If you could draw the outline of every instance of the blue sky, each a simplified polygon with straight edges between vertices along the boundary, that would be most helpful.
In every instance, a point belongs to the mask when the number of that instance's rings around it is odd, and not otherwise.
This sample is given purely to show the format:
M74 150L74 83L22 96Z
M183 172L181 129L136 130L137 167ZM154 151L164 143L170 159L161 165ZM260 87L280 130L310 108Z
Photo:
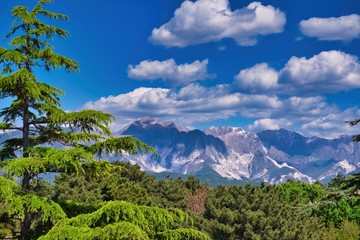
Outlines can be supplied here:
M352 134L360 129L355 127L351 128L344 124L345 120L360 118L360 38L360 2L356 0L326 0L308 1L270 0L266 1L214 0L185 1L179 0L124 0L82 1L58 0L49 5L47 9L67 14L71 19L67 22L51 22L68 30L72 34L66 41L54 40L55 51L79 61L80 72L68 75L61 70L49 73L37 70L39 79L63 89L66 93L62 100L65 110L76 110L90 108L109 112L118 117L113 129L119 128L125 123L139 117L148 116L202 129L212 125L228 125L241 127L254 132L266 129L284 128L297 131L307 136L316 135L331 138L343 134ZM5 36L11 23L10 11L14 5L32 6L37 2L32 0L14 0L0 2L0 36ZM0 46L6 46L7 42L2 40ZM8 103L2 100L1 108Z

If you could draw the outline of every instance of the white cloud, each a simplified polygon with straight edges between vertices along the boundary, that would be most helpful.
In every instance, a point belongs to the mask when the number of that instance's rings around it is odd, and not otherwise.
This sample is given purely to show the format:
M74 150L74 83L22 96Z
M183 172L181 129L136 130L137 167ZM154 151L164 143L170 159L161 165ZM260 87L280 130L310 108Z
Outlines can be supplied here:
M308 122L326 115L339 111L337 105L329 105L324 97L319 96L309 97L302 97L294 96L284 100L284 106L280 112L274 112L272 115L273 118L285 118L290 119L295 122L302 123Z
M251 123L248 127L249 131L256 132L258 132L264 130L277 130L281 128L285 128L285 129L292 125L293 124L286 119L274 119L266 118L264 119L255 120L252 125Z
M334 40L349 41L353 39L359 38L360 34L360 15L356 14L351 15L343 16L337 18L333 17L329 18L311 18L307 20L302 20L300 23L300 29L305 36L311 37L315 37L321 40Z
M260 109L246 109L246 111L241 112L240 116L251 118L262 119L269 118L275 120L286 119L290 122L305 123L329 114L333 112L337 112L339 111L337 106L326 103L326 99L320 96L312 97L300 97L294 96L284 99L276 99L280 102L276 107L272 107Z
M329 114L326 114L322 117L314 120L307 123L303 124L300 130L304 135L309 136L317 136L327 138L335 138L341 135L352 135L359 134L360 130L358 126L352 127L344 122L348 120L359 119L360 117L360 110L355 107L353 108L349 108L344 111L335 111Z
M360 126L350 127L345 121L356 119L360 119L360 109L355 107L342 110L335 105L329 105L323 97L318 96L316 97L308 97L304 98L300 97L293 97L283 100L282 108L273 109L271 113L265 118L260 118L256 120L251 124L247 126L248 131L257 132L269 129L270 130L275 130L283 128L296 131L308 137L315 136L332 139L344 135L354 135L360 133Z
M246 7L232 11L230 8L228 0L199 0L194 2L187 0L180 5L182 6L175 11L174 17L167 23L159 27L153 29L150 39L153 43L169 47L180 47L216 41L226 38L233 38L239 45L246 46L256 45L257 41L257 36L262 35L267 35L282 32L286 21L285 14L272 6L265 6L258 2L251 3Z
M210 88L203 87L196 84L192 84L177 91L163 88L138 88L131 92L115 96L103 97L94 102L89 102L83 107L86 109L94 109L109 112L121 120L130 120L141 117L146 116L173 121L186 125L191 125L198 122L206 122L221 119L226 119L232 116L241 115L266 117L272 111L283 106L281 102L277 97L261 95L250 95L238 93L230 93L228 85L220 85Z
M330 92L336 92L360 87L360 65L357 57L340 51L325 51L308 59L304 57L299 58L297 57L292 57L287 63L284 68L280 71L279 84L283 85L289 92L305 92L309 93Z
M251 92L266 91L277 87L278 73L275 69L271 68L265 63L261 63L254 66L250 68L242 70L235 76L236 84L242 89L248 90Z
M326 137L335 136L344 133L350 133L350 131L343 131L346 127L343 121L353 119L360 116L360 112L355 113L349 110L345 116L337 106L326 103L326 99L320 96L310 97L297 97L295 96L283 99L276 96L271 96L256 94L245 94L233 92L230 85L223 84L208 88L196 84L192 84L177 90L162 88L138 88L131 92L114 96L103 97L96 101L87 103L83 108L99 110L113 114L118 120L114 126L118 128L119 124L123 124L139 117L149 116L161 120L172 121L187 126L191 126L196 123L209 122L221 119L227 119L231 117L254 118L255 122L248 127L249 130L256 131L266 129L291 128L303 126L300 131L308 136L316 133ZM345 127L334 128L327 134L325 130L321 130L319 122L326 120L332 113L338 115L336 125Z
M235 78L235 83L240 89L248 92L286 94L316 94L336 92L358 88L360 88L360 64L356 56L333 50L334 51L324 51L308 59L304 57L292 57L279 72L271 68L265 63L258 64L248 69L241 70Z
M207 68L208 60L206 59L202 61L197 60L189 64L188 63L177 65L174 59L169 59L164 61L152 61L146 60L135 66L131 65L128 66L128 77L133 79L142 80L150 80L161 79L171 86L184 86L196 81L200 80L204 80L214 76L208 73Z
M354 135L360 133L360 126L350 127L345 121L356 119L360 119L360 111L357 107L349 108L343 111L334 105L329 105L323 97L318 96L316 97L309 97L305 98L297 97L292 97L283 101L283 108L278 108L270 114L268 118L259 118L247 127L248 131L257 132L265 130L275 130L283 128L299 132L305 136L312 137L310 136L315 136L332 139L344 135Z

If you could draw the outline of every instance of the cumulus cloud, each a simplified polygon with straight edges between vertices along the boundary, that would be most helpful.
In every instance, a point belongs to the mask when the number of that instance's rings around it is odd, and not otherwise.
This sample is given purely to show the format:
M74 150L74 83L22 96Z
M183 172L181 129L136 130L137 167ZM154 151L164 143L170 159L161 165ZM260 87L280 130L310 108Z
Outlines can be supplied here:
M197 60L189 64L188 63L177 65L174 59L169 59L164 61L153 61L147 60L141 61L137 66L129 65L128 68L128 77L133 79L142 80L149 80L162 79L166 83L171 86L184 86L196 81L205 79L213 77L214 75L208 73L207 68L208 60L206 59L202 61Z
M359 127L358 126L352 127L345 123L346 120L351 120L360 118L360 110L356 107L346 109L342 110L335 105L329 105L324 97L317 96L315 97L293 97L283 100L283 107L281 108L274 109L268 118L260 118L256 120L251 124L247 126L248 131L257 132L265 130L276 130L282 128L293 130L299 132L305 136L312 137L310 136L315 136L332 139L344 135L354 135L360 132Z
M276 70L270 67L266 63L262 63L254 66L250 68L242 70L235 76L236 83L241 89L245 89L251 92L266 91L270 89L273 89L277 87L278 73Z
M158 28L154 28L150 37L150 42L168 47L180 47L216 41L226 38L233 38L239 45L246 46L256 45L257 41L257 36L262 35L267 35L282 32L286 21L285 14L272 6L265 6L258 2L251 3L246 7L232 11L230 8L228 0L199 0L194 2L185 0L175 12L174 17L168 22Z
M286 119L290 122L305 123L321 117L331 113L339 111L337 105L331 105L327 103L325 98L320 96L310 97L302 97L294 96L289 98L281 99L278 98L279 103L278 107L274 108L270 108L256 109L247 109L243 112L241 112L240 116L248 118L265 119L265 118L276 119Z
M85 104L84 109L92 109L99 110L110 113L117 117L117 121L115 127L140 117L149 116L161 120L172 121L187 126L191 126L196 123L209 122L221 119L227 119L231 117L253 118L256 121L247 128L252 131L258 131L266 129L291 128L303 126L300 131L308 136L319 134L328 137L351 132L346 130L344 121L353 119L357 117L360 118L360 112L349 111L344 115L336 105L331 105L327 103L325 98L320 96L308 97L302 97L294 96L282 99L276 96L272 96L257 94L246 94L233 92L230 85L223 84L212 87L204 87L197 84L192 84L179 89L155 88L138 88L131 92L113 96L103 97L96 101ZM339 127L328 132L320 129L320 122L330 121L326 116L330 116L334 113L337 117L336 123Z
M262 93L263 92L279 94L316 94L336 92L358 88L360 88L360 63L356 56L333 50L334 51L324 51L308 59L304 57L292 57L279 72L271 68L265 63L259 64L247 69L241 70L235 78L235 83L242 91Z
M280 112L275 112L271 115L275 118L284 118L291 119L298 122L302 123L310 121L331 113L339 111L337 105L331 105L327 103L325 98L321 96L305 97L292 96L284 100L284 106Z
M146 116L169 120L188 125L199 122L206 122L219 119L226 119L232 116L240 115L246 112L247 116L258 116L265 117L273 110L282 107L282 103L277 97L273 96L258 95L254 94L250 95L238 93L232 93L227 85L220 85L210 88L203 87L196 84L192 84L179 90L174 90L163 88L138 88L131 92L114 96L103 97L94 102L89 102L83 107L86 109L94 109L109 112L121 120L131 120L135 118Z
M251 124L247 127L249 131L256 132L258 132L264 130L277 130L281 128L286 128L292 125L292 124L289 120L285 119L276 119L264 118L266 119L262 119L256 120Z
M302 20L300 23L300 29L305 36L311 37L315 37L321 40L330 40L350 41L353 39L359 38L360 34L360 15L356 14L351 15L343 16L337 18L333 17L329 18L311 18L307 20Z
M344 111L336 111L329 114L325 114L323 117L315 119L306 123L301 126L300 132L308 136L318 136L328 138L335 138L341 135L354 135L360 133L359 127L352 127L345 123L346 120L351 120L360 118L360 110L356 107L352 107L354 108L349 108Z
M291 92L298 92L298 91L310 93L327 92L336 92L360 87L360 65L357 57L340 51L325 51L308 59L304 57L299 58L297 57L292 57L280 72L279 83L285 86L286 89Z
M330 139L338 137L342 135L353 135L359 133L360 131L358 126L352 127L345 123L346 121L360 118L360 110L356 107L341 110L338 106L327 103L325 98L320 96L310 97L302 97L294 96L281 100L281 105L282 107L265 110L266 109L261 110L263 114L256 119L253 123L247 126L248 131L257 132L268 129L275 130L283 128L296 131L308 137L317 136ZM247 117L246 114L242 116Z

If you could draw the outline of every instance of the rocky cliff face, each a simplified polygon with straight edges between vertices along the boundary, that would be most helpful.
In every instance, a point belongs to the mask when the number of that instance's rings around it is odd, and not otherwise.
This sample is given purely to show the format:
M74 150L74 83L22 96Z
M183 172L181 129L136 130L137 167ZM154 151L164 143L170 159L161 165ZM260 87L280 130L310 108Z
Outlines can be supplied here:
M291 179L310 182L318 181L326 181L339 173L346 174L358 170L360 166L359 159L360 148L358 143L352 142L350 137L344 136L331 140L313 137L307 138L297 133L282 129L274 131L266 131L256 134L248 132L240 128L230 127L212 127L203 131L197 130L189 130L171 123L163 123L150 118L142 118L128 124L118 135L132 135L155 147L160 155L157 159L152 156L124 156L125 160L137 163L146 171L160 172L164 171L185 174L203 174L207 171L215 172L222 177L249 181L264 181L272 183L278 183Z
M352 141L351 136L343 136L333 139L325 139L317 137L312 137L310 138L302 136L300 134L281 129L280 130L272 131L269 130L261 132L257 134L261 140L263 144L268 150L268 155L275 160L281 163L286 163L296 168L305 174L319 181L325 182L334 177L339 173L345 175L352 172L356 172L360 170L360 144Z

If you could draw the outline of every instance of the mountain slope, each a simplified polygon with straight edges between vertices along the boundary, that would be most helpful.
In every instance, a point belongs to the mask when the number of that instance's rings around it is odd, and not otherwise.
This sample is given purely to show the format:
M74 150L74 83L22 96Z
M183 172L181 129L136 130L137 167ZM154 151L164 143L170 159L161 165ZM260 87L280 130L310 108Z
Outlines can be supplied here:
M204 134L201 130L181 131L175 124L161 123L153 119L147 118L141 118L129 124L123 129L118 132L117 135L130 135L138 138L144 142L154 147L158 152L160 156L158 159L153 156L133 156L125 155L126 159L137 163L145 170L157 172L167 171L170 172L188 174L193 174L199 171L208 164L212 164L223 158L226 158L228 154L225 144L218 138Z
M218 137L224 142L232 154L230 158L227 159L227 171L235 169L231 166L239 166L243 165L243 172L238 172L239 176L244 176L252 180L261 180L272 183L282 182L288 179L293 179L310 182L315 181L299 171L295 168L285 163L280 164L269 156L266 149L257 135L246 131L240 128L228 127L212 127L204 131L206 133ZM247 161L243 161L245 156L248 156ZM241 159L240 161L236 161L237 159Z
M148 155L130 155L125 153L121 156L106 156L110 160L120 159L139 165L144 171L167 174L168 173L193 175L203 178L210 179L227 178L231 180L279 183L291 179L309 182L319 181L326 182L340 173L344 175L360 171L360 144L353 142L349 136L343 136L333 139L325 139L317 137L305 137L298 133L285 130L268 130L255 134L236 127L212 127L203 131L188 129L170 122L162 122L146 117L131 122L118 132L114 134L118 136L131 135L154 147L160 156ZM0 148L2 141L17 136L20 132L11 132L4 134L0 134Z
M290 179L295 179L310 182L315 181L293 167L286 164L280 164L268 156L266 150L257 135L245 131L239 128L226 127L210 128L203 132L199 130L195 130L179 131L183 128L171 123L162 123L156 120L149 118L142 118L128 124L125 128L116 134L121 135L131 135L154 147L158 152L161 157L157 158L145 155L136 156L124 155L124 159L139 164L145 171L160 172L167 172L185 174L202 175L212 171L223 177L233 179L248 181L264 181L274 183L280 182Z
M268 149L268 155L276 161L289 164L306 174L317 180L325 182L334 177L339 173L345 175L355 171L360 168L360 144L352 141L351 136L343 136L333 139L327 139L316 137L305 137L297 133L285 130L284 128L279 130L267 130L257 134L266 148Z

